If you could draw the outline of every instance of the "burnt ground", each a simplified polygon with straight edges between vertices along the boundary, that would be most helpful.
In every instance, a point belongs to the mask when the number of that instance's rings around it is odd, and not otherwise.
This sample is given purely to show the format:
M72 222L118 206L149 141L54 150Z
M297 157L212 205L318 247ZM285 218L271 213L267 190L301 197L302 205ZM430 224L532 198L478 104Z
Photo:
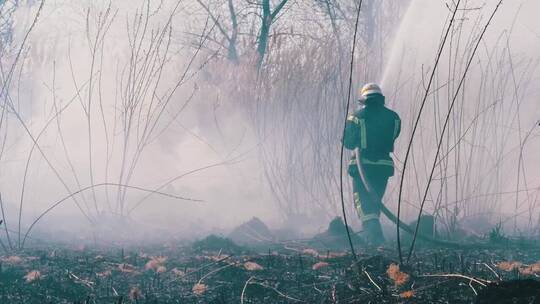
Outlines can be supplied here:
M431 248L419 248L408 265L397 269L397 254L394 249L357 247L358 257L356 263L346 250L325 250L309 242L293 241L254 247L241 247L224 238L212 236L192 244L169 244L152 246L106 249L58 247L29 249L1 257L0 303L476 303L540 303L538 276L540 272L540 247L524 249L508 246L479 250L454 250Z

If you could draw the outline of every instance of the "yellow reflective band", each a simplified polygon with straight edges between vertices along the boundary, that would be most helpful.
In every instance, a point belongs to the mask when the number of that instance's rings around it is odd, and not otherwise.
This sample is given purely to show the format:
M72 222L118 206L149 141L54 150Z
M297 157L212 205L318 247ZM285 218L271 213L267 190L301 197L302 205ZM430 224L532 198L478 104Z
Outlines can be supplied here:
M360 200L360 196L358 192L354 192L353 194L355 206L359 219L363 222L371 220L379 219L380 215L379 213L365 214L363 212Z
M355 208L357 212L358 217L361 219L363 218L363 212L361 206L359 194L358 192L354 192L353 194L354 200Z
M394 164L392 160L389 160L383 159L375 161L371 161L367 159L362 159L361 163L365 165L378 165L393 166Z
M362 149L366 149L367 147L367 133L365 121L364 119L360 119L359 121L360 131L360 148Z
M395 119L394 130L394 139L396 139L398 135L400 125L400 121L399 119Z
M357 214L360 220L362 220L362 219L364 216L363 212L360 205L358 205L356 206Z
M359 124L359 120L356 116L352 115L349 115L347 118L347 120L352 122L356 124Z
M372 214L368 214L361 217L361 220L364 222L371 220L378 220L380 216L379 215L379 214L374 213Z
M354 202L359 209L360 203L360 199L359 194L360 193L357 192L353 193L354 201Z
M356 165L356 159L352 159L349 161L349 165Z

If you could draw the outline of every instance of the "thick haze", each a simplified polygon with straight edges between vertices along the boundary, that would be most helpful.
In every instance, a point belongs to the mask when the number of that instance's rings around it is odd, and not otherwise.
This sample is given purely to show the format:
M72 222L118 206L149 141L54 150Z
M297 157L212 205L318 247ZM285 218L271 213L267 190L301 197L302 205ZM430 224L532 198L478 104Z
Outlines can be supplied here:
M170 2L145 20L144 6L137 8L131 5L132 1L114 1L107 16L107 2L46 2L40 17L27 42L29 47L20 79L12 81L11 95L30 131L36 139L43 152L72 192L91 183L89 150L91 155L93 184L108 183L127 184L153 190L162 187L159 192L201 200L197 202L174 199L155 193L128 215L149 233L162 229L182 235L198 232L202 234L212 230L226 228L257 215L274 222L276 212L262 183L256 152L257 143L242 113L219 104L211 87L198 83L196 74L208 55L203 54L195 59L175 93L170 92L181 79L194 53L165 35L163 46L156 48L156 32L178 26L176 20L181 19L183 8L179 8L168 25L175 3ZM26 164L34 143L14 119L10 117L6 148L2 160L0 180L3 198L6 205L10 227L15 224ZM23 220L25 227L46 208L67 195L67 190L35 147L30 162L24 194ZM112 213L119 215L122 211L115 205L119 187L108 185L85 191L75 197L87 214L103 221ZM53 230L92 229L71 198L52 211L37 227ZM136 156L136 147L144 136L146 121L150 121L148 130L157 122L145 146L128 181L126 175L120 181L126 128L131 127L126 150L127 167ZM152 62L145 66L144 55L137 57L138 70L130 75L130 59L133 41L142 42L139 53L158 48L157 60L166 60L162 71ZM37 9L35 4L31 9L21 8L16 17L16 38L24 35ZM124 215L148 194L135 189L128 189ZM126 122L124 105L132 101L137 102L133 122ZM214 166L183 177L167 185L170 180L187 172L208 166ZM96 35L103 35L104 39L98 41L93 63L92 53ZM138 38L134 38L137 18L142 18ZM165 98L171 98L167 107L155 106ZM151 113L160 119L147 119L147 113ZM143 38L142 29L147 21L147 31ZM90 134L87 115L90 106ZM55 116L57 111L62 111L57 123ZM89 147L89 133L92 139L91 151ZM87 36L87 15L90 32ZM157 10L153 3L149 10ZM98 28L100 21L106 26ZM109 224L119 220L115 217ZM166 53L166 43L170 44Z
M276 228L295 220L314 231L325 226L327 220L339 214L338 161L353 20L337 20L336 31L317 5L301 1L290 4L277 21L262 74L258 78L250 58L254 42L247 33L241 38L240 63L233 65L218 55L226 52L214 38L220 31L197 2L117 0L110 3L106 1L47 1L28 37L17 64L13 66L23 40L40 5L31 1L17 9L13 17L13 45L2 56L2 102L4 117L0 126L0 137L5 143L0 159L0 187L9 229L17 231L19 206L23 201L22 232L48 207L80 189L87 189L62 202L35 226L35 234L90 238L94 232L102 239L141 237L191 237L228 229L256 215ZM520 231L535 232L539 211L537 207L540 174L534 170L540 161L537 122L540 117L539 86L540 22L535 15L540 9L539 1L505 1L488 28L456 100L429 194L425 210L440 217L441 228L450 230L451 221L479 215L487 216L490 222L504 221ZM450 19L449 1L411 0L409 6L385 1L370 20L364 15L360 28L372 26L374 39L366 33L360 36L355 71L355 87L380 78L390 106L401 114L404 128L396 148L397 171L389 186L385 200L392 209L396 208L398 183L409 136L444 32ZM433 161L444 118L474 46L497 1L464 1L444 50L419 127L405 181L404 206L406 219L415 217ZM246 31L257 32L252 14L241 25ZM224 7L211 6L220 21L228 18ZM365 9L374 9L375 2L366 1ZM140 188L161 192L150 195ZM130 185L139 189L122 187L114 184Z
M538 68L540 49L539 21L535 13L540 9L539 1L504 1L490 24L473 60L465 82L457 97L440 155L446 156L436 169L426 204L428 212L440 208L442 213L452 213L455 206L459 209L458 217L487 216L494 222L501 221L518 231L537 233L539 176L535 169L540 161L538 137L539 133L540 105L538 101L540 72ZM413 147L413 169L409 166L404 200L418 206L431 168L441 128L451 100L454 96L476 42L498 1L466 1L467 10L458 11L454 25L445 46ZM405 132L410 133L419 105L425 91L438 49L451 15L447 7L439 1L414 0L404 16L389 56L389 62L384 71L382 83L393 106L406 122ZM406 139L402 138L398 146L397 159L404 160ZM387 201L396 201L397 182L390 187L395 191L387 194ZM409 212L416 213L415 208L407 208ZM447 181L441 187L441 179Z

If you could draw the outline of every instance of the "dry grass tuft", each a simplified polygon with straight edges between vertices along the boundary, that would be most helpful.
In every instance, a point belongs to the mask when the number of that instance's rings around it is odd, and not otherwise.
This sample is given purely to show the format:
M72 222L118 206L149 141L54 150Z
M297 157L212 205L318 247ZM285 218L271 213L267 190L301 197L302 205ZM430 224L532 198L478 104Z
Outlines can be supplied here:
M139 287L135 286L131 288L129 294L129 299L132 301L136 301L142 298L143 296L141 291Z
M317 262L319 263L315 263L312 267L313 270L318 270L322 268L328 267L329 265L329 263L325 262Z
M394 282L396 286L400 286L404 284L408 281L410 276L406 273L400 271L399 265L394 264L390 264L386 272L387 272L388 277Z
M158 273L165 273L167 270L168 269L164 266L160 266L155 270L157 274Z
M197 295L201 295L205 293L207 289L207 285L200 283L196 283L192 288L192 292Z
M319 252L314 249L308 248L302 251L303 254L309 255L314 257L318 257L319 256Z
M495 266L499 269L503 271L510 272L516 269L518 269L523 265L521 262L513 261L502 261L504 262L500 262Z
M39 280L42 276L41 272L37 270L33 270L33 271L28 272L24 277L27 283L30 283L34 281Z
M407 290L409 291L405 291L399 294L400 298L406 299L410 299L410 298L414 297L415 293L413 290Z
M163 270L167 268L164 267L165 262L167 261L167 257L159 256L157 257L152 257L145 265L145 270L153 270L157 272L160 272L157 270L160 270L164 272Z
M528 276L532 276L540 274L540 262L536 262L538 263L531 264L527 266L519 268L519 271L521 275Z
M329 254L325 256L326 259L326 257L330 259L343 257L347 255L347 253L345 252L330 252Z
M503 271L507 272L511 272L517 270L521 275L526 276L534 276L540 274L540 262L537 262L529 265L525 265L521 262L517 261L503 261L496 264L497 268Z
M121 263L123 264L118 265L118 268L121 272L126 273L134 274L138 272L137 271L135 267L133 265L125 263Z
M243 265L246 270L251 271L257 271L265 269L260 265L258 263L252 262L245 262L244 265Z
M185 272L175 267L176 268L174 268L170 271L176 276L181 277L185 275Z
M21 257L17 256L6 256L8 257L4 257L0 258L0 259L2 262L15 265L15 264L19 264L23 262L23 259Z

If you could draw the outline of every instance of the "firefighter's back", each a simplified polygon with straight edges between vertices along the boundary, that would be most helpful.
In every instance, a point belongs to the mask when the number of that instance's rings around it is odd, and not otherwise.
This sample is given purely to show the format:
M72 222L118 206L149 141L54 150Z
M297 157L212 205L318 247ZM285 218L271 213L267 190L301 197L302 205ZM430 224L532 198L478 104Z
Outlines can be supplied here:
M384 106L384 101L378 100L368 104L361 110L356 113L359 120L364 125L362 126L365 130L365 141L360 147L362 151L362 155L368 159L374 160L385 159L390 159L390 153L394 151L394 142L400 132L400 119L398 114Z

